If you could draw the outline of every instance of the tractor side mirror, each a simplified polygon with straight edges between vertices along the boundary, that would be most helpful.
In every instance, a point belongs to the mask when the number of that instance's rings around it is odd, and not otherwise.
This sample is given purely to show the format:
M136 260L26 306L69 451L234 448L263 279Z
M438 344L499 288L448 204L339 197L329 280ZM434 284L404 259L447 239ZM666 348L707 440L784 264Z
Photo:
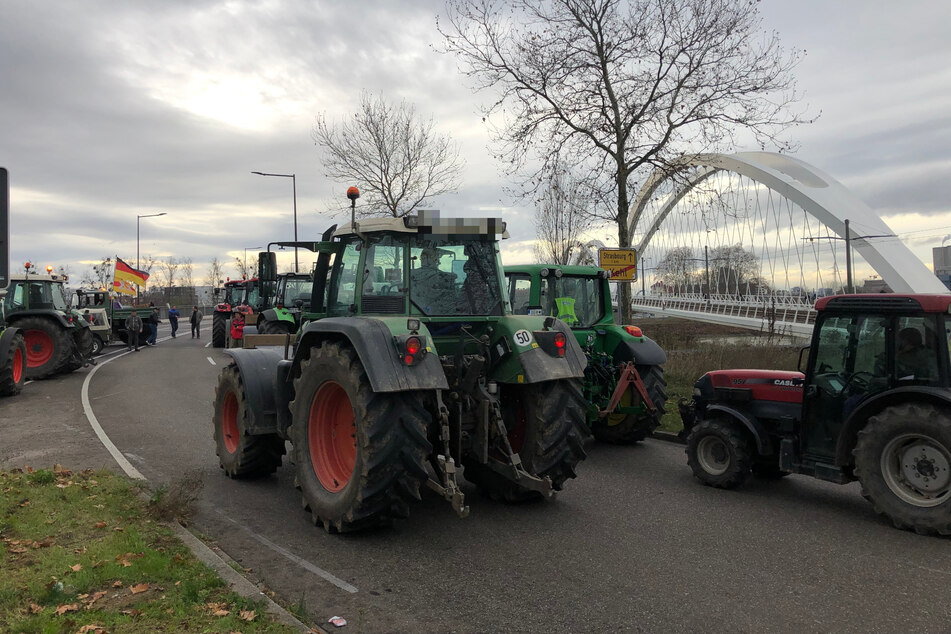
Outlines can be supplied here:
M809 346L805 346L801 348L797 365L797 369L805 375L805 369L803 361L805 355L806 364L808 364L808 355L805 354L812 348Z
M277 272L276 253L268 251L259 253L258 260L258 277L261 282L273 282L277 281Z

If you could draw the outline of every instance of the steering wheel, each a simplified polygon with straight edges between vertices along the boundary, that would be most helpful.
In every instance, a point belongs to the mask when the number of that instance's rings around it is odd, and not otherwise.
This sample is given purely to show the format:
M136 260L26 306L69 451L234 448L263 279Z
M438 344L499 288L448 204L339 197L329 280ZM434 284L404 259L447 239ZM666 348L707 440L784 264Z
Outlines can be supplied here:
M846 382L843 392L849 392L851 387L852 393L864 392L868 390L870 383L874 376L871 372L860 371L852 374Z

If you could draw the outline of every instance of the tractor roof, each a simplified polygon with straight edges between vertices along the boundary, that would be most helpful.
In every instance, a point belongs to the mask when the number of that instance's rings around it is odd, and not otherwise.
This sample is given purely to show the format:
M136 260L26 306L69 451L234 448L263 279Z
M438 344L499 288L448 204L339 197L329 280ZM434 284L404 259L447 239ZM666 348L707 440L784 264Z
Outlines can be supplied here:
M44 281L58 283L64 283L66 280L64 276L58 275L34 274L10 274L10 281Z
M365 218L356 222L358 231L362 234L387 231L405 233L424 233L434 235L485 235L504 239L509 237L505 223L496 218L443 218L426 214L419 216L412 215L399 218ZM351 223L346 223L334 232L334 237L355 234Z
M871 294L837 295L820 298L815 305L816 310L877 311L921 311L933 313L940 312L948 312L951 305L951 294L901 294L879 293Z
M597 277L603 275L606 270L597 266L589 265L571 265L549 264L528 264L524 265L519 265L505 266L504 270L506 274L515 273L522 273L530 275L537 274L546 269L552 272L556 270L561 270L562 275L586 277Z

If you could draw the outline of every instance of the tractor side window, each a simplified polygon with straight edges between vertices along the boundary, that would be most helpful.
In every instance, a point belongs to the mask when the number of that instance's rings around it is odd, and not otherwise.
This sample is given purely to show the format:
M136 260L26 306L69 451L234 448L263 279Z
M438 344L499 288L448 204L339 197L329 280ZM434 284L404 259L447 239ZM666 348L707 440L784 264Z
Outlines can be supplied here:
M513 274L508 276L508 290L510 301L514 314L525 315L529 314L531 280L529 276L521 274Z
M5 311L10 312L22 309L24 302L24 288L23 284L17 283L13 283L13 287L8 293L4 299Z
M357 241L352 241L347 244L340 258L334 265L328 298L328 314L332 316L349 314L350 306L354 304L361 243Z
M364 296L390 296L403 295L405 291L404 277L403 273L404 269L405 248L402 243L395 243L392 236L387 236L371 246L367 255L364 283L362 292Z
M894 340L895 350L895 377L898 382L912 381L917 384L935 385L939 383L937 348L937 338L934 317L902 317L897 320Z

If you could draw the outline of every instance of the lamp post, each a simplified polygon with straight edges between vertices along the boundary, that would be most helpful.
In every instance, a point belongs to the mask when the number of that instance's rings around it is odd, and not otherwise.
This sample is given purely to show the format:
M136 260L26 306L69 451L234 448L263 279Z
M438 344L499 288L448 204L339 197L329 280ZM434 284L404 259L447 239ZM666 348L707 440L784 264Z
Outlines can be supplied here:
M141 218L163 216L168 212L160 212L157 213L141 215L137 215L137 242L136 265L136 269L139 270L140 244L140 222ZM136 293L136 302L138 301L139 291L137 284Z
M245 247L244 250L244 269L246 276L247 274L247 250L251 249L255 249L259 250L265 247L257 246L256 246L254 247Z
M294 241L298 241L297 220L296 189L296 174L287 174L265 173L258 171L252 171L251 173L256 175L278 177L286 177L292 179L293 195L293 208L294 230ZM295 260L295 272L299 272L298 257L298 250L296 245L294 250Z

